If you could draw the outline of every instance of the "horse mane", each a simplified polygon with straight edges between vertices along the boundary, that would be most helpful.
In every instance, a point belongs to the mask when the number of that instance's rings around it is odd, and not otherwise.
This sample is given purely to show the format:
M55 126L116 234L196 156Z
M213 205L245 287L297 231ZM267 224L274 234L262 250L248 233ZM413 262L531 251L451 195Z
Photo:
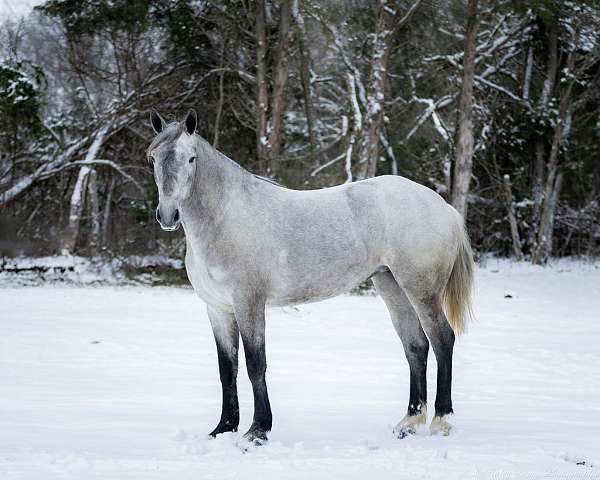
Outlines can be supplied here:
M197 139L198 143L205 152L206 153L210 154L224 162L240 170L246 174L250 175L260 180L282 188L287 188L282 185L276 181L268 177L252 173L241 165L217 149L212 146L208 141L201 136L197 134Z
M280 187L285 188L283 185L271 178L263 176L257 174L253 174L254 177L258 179L272 184Z

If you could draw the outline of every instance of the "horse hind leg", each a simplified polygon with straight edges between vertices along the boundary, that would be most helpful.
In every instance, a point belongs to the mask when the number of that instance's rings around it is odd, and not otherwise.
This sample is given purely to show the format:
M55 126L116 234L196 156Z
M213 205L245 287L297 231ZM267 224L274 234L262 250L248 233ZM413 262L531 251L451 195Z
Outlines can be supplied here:
M426 374L429 342L422 328L417 315L408 298L391 273L387 271L376 274L372 278L377 290L385 302L391 317L393 325L402 342L409 365L410 375L410 393L407 413L394 429L394 433L400 438L416 433L417 427L427 422L427 397Z
M436 358L437 366L437 387L435 405L435 415L431 423L430 430L432 434L449 435L452 427L446 418L453 413L451 394L452 372L452 358L455 335L443 311L441 289L435 288L436 282L417 281L403 285L403 289L417 313L422 327L430 341Z

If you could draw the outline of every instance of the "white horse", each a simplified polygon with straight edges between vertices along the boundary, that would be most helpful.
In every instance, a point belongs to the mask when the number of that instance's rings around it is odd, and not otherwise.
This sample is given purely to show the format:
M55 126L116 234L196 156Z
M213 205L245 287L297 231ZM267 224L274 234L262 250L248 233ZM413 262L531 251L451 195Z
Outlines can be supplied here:
M403 344L410 368L410 395L407 413L395 429L399 438L415 432L416 427L427 420L426 365L430 341L438 364L435 412L430 428L433 433L448 434L451 428L446 417L453 412L451 398L452 353L455 335L463 329L465 316L469 313L473 270L472 253L462 217L432 190L399 176L384 176L335 187L309 191L291 190L252 174L213 148L196 133L197 117L191 110L183 122L166 123L155 110L151 115L151 123L157 135L146 153L153 164L159 199L156 216L163 230L174 230L183 224L187 247L185 263L189 278L196 292L206 303L216 342L223 397L221 419L211 435L238 430L239 414L236 382L240 333L254 396L254 420L244 438L253 443L265 442L273 424L265 377L265 307L290 305L329 298L347 291L370 277L387 305L395 328Z

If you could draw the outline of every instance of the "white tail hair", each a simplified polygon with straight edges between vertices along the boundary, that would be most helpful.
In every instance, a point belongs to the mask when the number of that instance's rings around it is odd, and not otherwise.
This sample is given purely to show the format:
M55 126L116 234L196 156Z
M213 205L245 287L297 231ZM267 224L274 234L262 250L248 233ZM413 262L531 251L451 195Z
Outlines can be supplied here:
M460 222L460 233L457 256L452 268L449 280L444 290L443 297L443 301L448 320L453 330L457 335L465 331L467 318L472 319L471 293L473 284L474 262L470 242L462 216L456 212Z

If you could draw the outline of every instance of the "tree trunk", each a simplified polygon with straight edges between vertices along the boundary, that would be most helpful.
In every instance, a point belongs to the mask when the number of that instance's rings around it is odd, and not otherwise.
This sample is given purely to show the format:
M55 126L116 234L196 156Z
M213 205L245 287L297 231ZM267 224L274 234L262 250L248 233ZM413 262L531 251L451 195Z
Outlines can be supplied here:
M387 136L386 130L387 129L383 128L380 137L380 141L385 150L389 160L391 161L391 175L398 175L398 170L397 159L394 153L393 149Z
M386 79L387 75L387 68L394 25L397 20L397 13L395 9L395 1L381 0L380 3L371 63L364 126L359 146L358 158L360 171L358 177L362 179L375 176L377 167L380 136L383 121Z
M545 148L543 139L539 138L536 142L535 147L535 153L532 184L532 198L533 202L532 209L532 218L529 238L529 242L532 247L532 251L535 251L538 230L541 212L541 207L543 199L543 187L545 172Z
M103 215L102 228L101 245L104 247L108 246L111 221L112 209L112 200L116 184L116 178L113 173L111 176L111 180L107 190L105 203Z
M266 26L265 0L256 0L256 29L257 53L256 67L257 89L256 112L257 119L256 134L256 147L259 173L266 173L266 168L268 145L267 124L268 102L267 72L266 59L267 49Z
M556 205L562 182L562 174L558 174L558 160L559 152L563 137L561 125L564 120L561 115L559 118L559 122L555 128L552 145L548 162L548 173L543 193L540 219L538 228L535 248L532 257L532 263L537 264L545 264L551 252L551 245L553 233L553 222ZM560 176L560 181L556 176Z
M456 132L456 148L454 161L453 178L451 193L451 202L455 209L466 219L467 209L467 199L469 192L469 186L471 177L474 148L473 121L473 81L475 70L476 41L478 25L478 0L469 0L467 18L461 92L459 101Z
M362 114L360 108L355 86L356 82L355 78L351 73L347 73L347 80L348 88L353 114L353 124L346 149L345 156L345 169L347 178L345 183L349 183L353 181L352 170L352 157L356 140L362 129Z
M563 126L567 113L570 94L567 92L561 103L561 107L558 122L555 128L552 145L548 162L548 173L543 193L541 215L537 233L537 239L534 252L532 258L532 263L537 264L542 264L546 262L551 252L555 209L562 184L562 174L558 174L558 162L560 147L564 139L562 126Z
M291 20L291 0L281 0L280 6L279 43L277 60L274 75L275 76L271 106L270 127L268 143L269 147L269 174L274 177L279 173L280 163L280 153L282 140L283 126L283 118L285 107L285 91L288 79L289 59L290 28Z
M563 172L557 174L549 198L544 200L544 208L540 222L536 249L532 258L532 263L540 265L547 263L552 253L554 228L554 220L563 181Z
M532 198L533 202L530 241L534 257L537 250L537 239L539 234L542 206L544 195L544 180L546 169L546 146L543 138L539 138L536 142L535 147L535 151L532 186ZM554 92L558 67L557 37L558 33L556 25L552 24L549 29L546 54L547 54L546 76L537 106L538 114L543 114L547 109L549 101Z
M547 165L547 175L542 198L540 222L537 232L537 239L531 262L537 264L545 264L552 252L552 242L555 210L562 185L562 175L558 172L560 148L565 141L569 130L569 125L571 114L571 96L574 82L570 82L563 92L561 98L558 115ZM571 73L574 69L574 53L570 52L567 59L567 68Z
M523 255L514 206L511 184L509 175L503 175L503 182L504 192L510 226L512 239L513 251L517 260L523 260Z
M218 149L219 143L220 126L223 107L224 101L224 53L226 46L226 42L224 42L221 50L220 61L219 86L219 100L217 106L217 110L215 118L214 126L213 141L212 146L216 149Z
M552 211L550 216L550 220L548 230L548 241L546 247L545 258L548 259L552 255L553 251L553 242L554 226L556 215L556 210L558 206L559 202L560 195L562 188L564 177L563 173L559 172L557 175L554 188L552 195L551 202L551 207Z
M529 97L531 83L533 70L533 65L534 61L533 56L533 47L529 46L527 53L522 90L522 98L528 101Z
M301 82L303 93L303 100L307 126L307 130L311 153L314 153L317 147L317 141L314 134L314 123L312 101L312 95L310 79L310 66L311 62L309 50L306 45L305 30L305 26L303 17L298 9L298 0L294 0L293 11L294 19L298 27L298 42L300 62L300 70Z
M71 196L70 205L69 221L64 233L61 249L61 254L66 255L73 254L79 234L79 230L84 204L85 196L89 174L92 169L86 165L80 168L76 182Z
M93 168L88 175L88 192L90 216L91 220L90 229L90 237L89 241L91 253L95 255L99 253L100 239L100 209L98 195L97 173Z
M71 197L70 206L69 223L64 233L61 248L61 254L72 254L75 248L79 234L79 230L88 181L88 177L93 168L84 164L80 169L78 175ZM84 162L93 162L96 158L109 127L105 127L97 131L92 143L87 152Z
M548 36L548 45L547 72L538 106L539 111L544 111L547 107L550 99L555 90L555 86L558 69L558 26L553 22L550 26Z
M552 203L553 194L556 186L556 179L558 163L558 157L560 145L560 140L562 136L560 125L559 123L555 129L550 155L548 162L548 173L545 186L543 192L540 221L537 230L537 234L535 248L532 257L532 263L537 264L542 264L547 262L548 245L550 241L549 235L551 235L550 228L552 218L554 214L554 209Z

